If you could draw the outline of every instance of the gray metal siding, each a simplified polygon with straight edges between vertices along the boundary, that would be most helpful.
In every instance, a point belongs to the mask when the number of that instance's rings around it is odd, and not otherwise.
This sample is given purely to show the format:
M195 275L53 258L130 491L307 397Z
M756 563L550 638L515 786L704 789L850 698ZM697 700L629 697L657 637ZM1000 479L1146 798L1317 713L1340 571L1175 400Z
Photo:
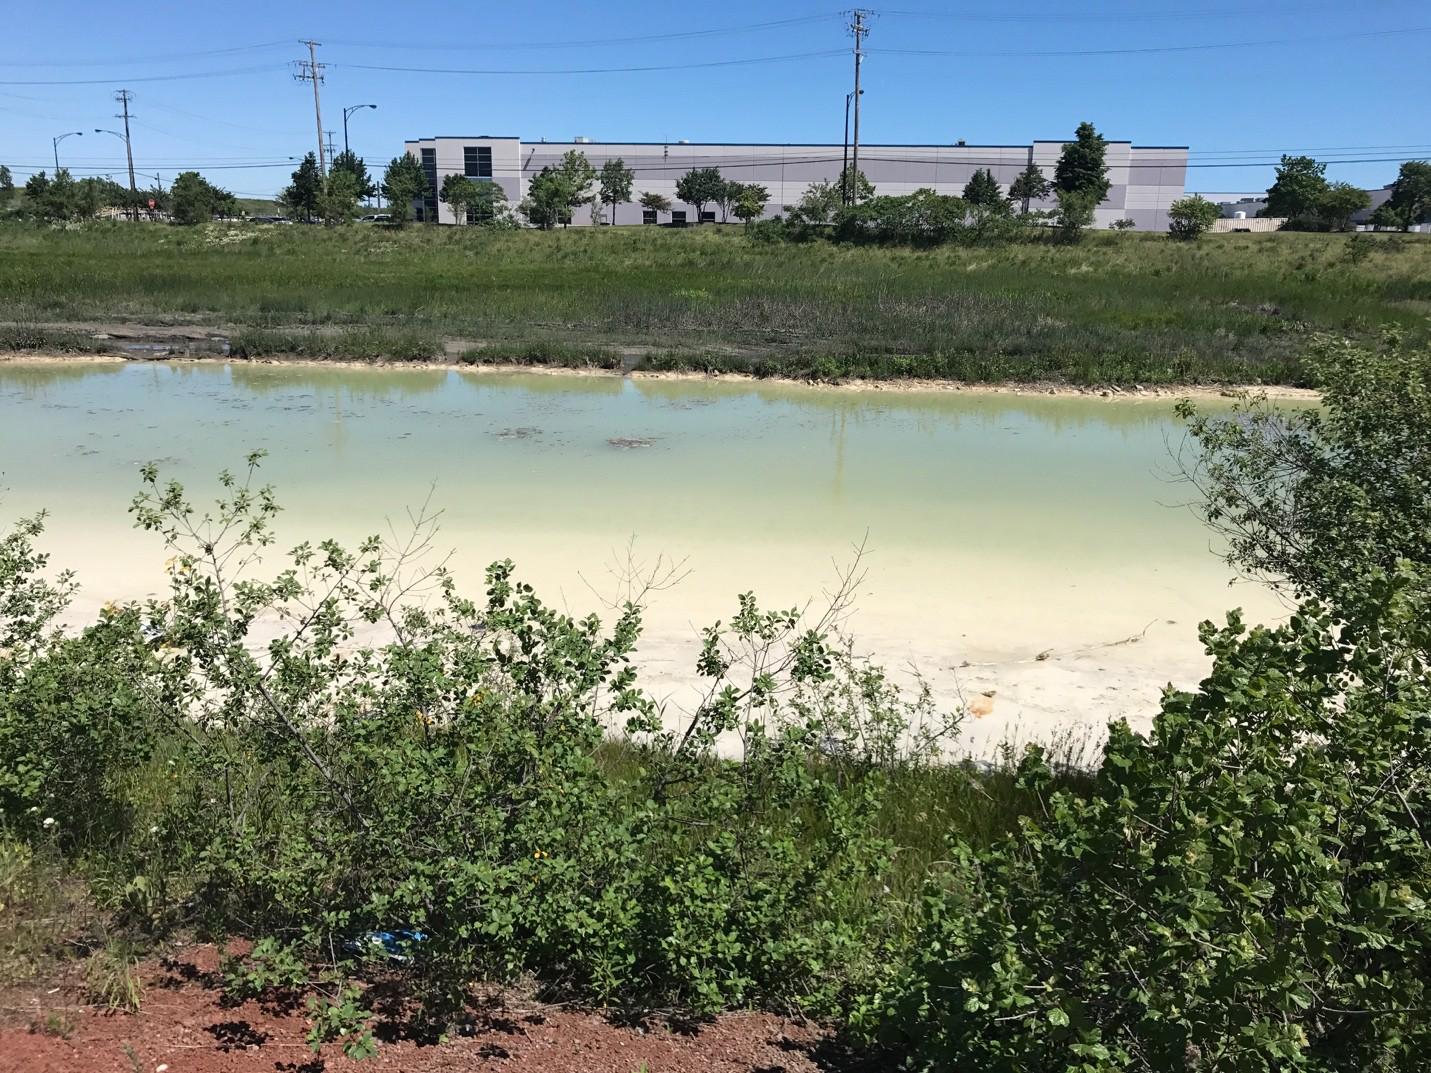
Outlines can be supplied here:
M773 216L797 201L812 182L838 181L843 159L842 144L701 144L610 142L524 143L514 138L441 137L408 142L409 149L437 148L438 183L446 173L463 171L464 146L489 145L493 148L493 180L501 184L514 208L532 177L573 149L582 152L597 170L609 159L620 158L635 172L632 202L617 206L616 222L639 226L642 216L638 198L647 191L663 194L695 221L695 207L676 200L675 182L692 168L715 167L729 178L766 185L771 195L765 215ZM1029 162L1037 162L1050 179L1064 142L1042 141L1023 146L861 145L860 168L881 194L907 194L923 187L958 196L976 169L987 168L1006 189ZM1103 228L1122 218L1133 219L1140 229L1165 230L1168 206L1184 193L1188 149L1179 147L1136 147L1126 142L1108 143L1110 194L1095 212L1095 225ZM592 210L583 207L574 213L573 225L590 224ZM440 209L441 222L454 222L445 204ZM1034 209L1054 207L1050 200L1032 204Z

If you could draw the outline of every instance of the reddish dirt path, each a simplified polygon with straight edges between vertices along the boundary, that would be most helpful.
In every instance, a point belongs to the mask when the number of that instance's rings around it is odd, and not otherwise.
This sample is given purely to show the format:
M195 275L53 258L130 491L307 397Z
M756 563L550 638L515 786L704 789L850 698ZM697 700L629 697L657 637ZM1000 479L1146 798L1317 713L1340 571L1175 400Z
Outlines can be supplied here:
M233 1007L222 1006L212 975L218 959L212 947L196 947L145 970L145 997L140 1013L107 1015L80 1005L63 989L8 994L0 1018L0 1071L19 1073L423 1073L438 1071L514 1073L639 1073L644 1062L647 1073L848 1073L879 1068L844 1061L819 1028L765 1014L733 1014L688 1027L663 1024L634 1027L615 1024L599 1014L552 1008L499 1009L482 1017L472 1033L438 1044L401 1039L383 1044L374 1060L350 1062L333 1046L315 1058L305 1043L305 1010L286 1010L252 1001Z

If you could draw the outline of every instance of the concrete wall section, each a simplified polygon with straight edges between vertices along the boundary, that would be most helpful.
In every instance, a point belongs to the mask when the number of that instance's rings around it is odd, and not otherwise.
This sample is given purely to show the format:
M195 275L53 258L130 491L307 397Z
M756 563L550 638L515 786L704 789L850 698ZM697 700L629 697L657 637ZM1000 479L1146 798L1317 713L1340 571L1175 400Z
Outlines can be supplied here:
M462 173L467 146L491 146L494 181L500 183L514 208L519 203L529 181L544 167L556 165L567 152L578 149L598 171L608 159L621 158L635 173L632 201L616 207L615 222L621 225L642 223L641 194L661 193L689 223L696 223L696 207L677 201L675 182L692 168L715 167L727 178L764 185L771 195L765 214L771 217L797 201L812 182L838 182L845 151L841 144L716 144L600 142L531 143L510 137L438 137L407 142L407 150L420 158L422 148L435 151L438 184L447 173ZM926 187L943 194L958 195L976 170L987 167L1005 190L1031 161L1037 163L1051 180L1064 142L1042 141L1020 146L862 145L859 166L881 195L904 195ZM1183 195L1187 164L1186 147L1136 147L1127 142L1109 142L1107 155L1110 195L1096 211L1095 226L1106 227L1123 218L1132 219L1140 229L1162 230L1167 226L1167 206ZM574 212L573 225L591 224L592 210L586 206ZM454 223L450 208L439 205L439 222ZM1052 209L1057 202L1049 198L1029 206L1034 209Z

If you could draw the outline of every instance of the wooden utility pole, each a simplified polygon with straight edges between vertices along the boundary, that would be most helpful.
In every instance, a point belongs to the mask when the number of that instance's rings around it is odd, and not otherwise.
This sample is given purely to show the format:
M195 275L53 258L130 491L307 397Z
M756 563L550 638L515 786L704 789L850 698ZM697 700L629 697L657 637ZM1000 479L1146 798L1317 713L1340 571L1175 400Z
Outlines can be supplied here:
M854 114L853 135L849 200L852 205L857 200L859 192L859 159L861 94L860 81L863 52L862 41L868 29L864 21L868 12L858 8L853 11L853 21L850 27L854 37L854 87L853 96Z
M322 124L319 86L323 79L323 70L325 66L316 60L316 48L321 44L311 39L301 42L309 49L309 59L296 61L295 78L300 81L312 81L313 90L318 149L318 161L321 174L326 175L326 157L323 126Z
M129 187L131 196L130 214L132 219L138 220L138 207L137 192L129 123L130 115L128 106L132 98L132 94L126 89L122 89L116 93L115 98L122 106L122 114L116 118L122 118L127 160Z

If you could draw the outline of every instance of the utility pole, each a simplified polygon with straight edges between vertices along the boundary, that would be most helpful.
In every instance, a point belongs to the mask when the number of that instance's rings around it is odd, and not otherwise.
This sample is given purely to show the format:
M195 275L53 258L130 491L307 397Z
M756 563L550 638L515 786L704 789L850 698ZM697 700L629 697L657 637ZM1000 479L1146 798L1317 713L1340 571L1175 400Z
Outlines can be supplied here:
M331 161L335 158L334 141L334 131L324 131L325 141L325 146L327 154L327 159Z
M129 186L131 197L130 215L132 220L138 220L138 209L137 192L129 122L130 118L129 105L134 96L126 89L122 89L116 93L115 98L122 106L122 113L115 118L123 118L123 128L127 159Z
M840 192L842 205L849 205L849 183L848 179L849 165L849 145L850 107L853 94L848 92L845 96L845 109L841 182Z
M316 61L316 49L320 43L310 39L302 42L309 49L309 59L296 61L295 79L299 81L312 81L313 89L318 147L318 161L321 174L326 175L326 157L321 112L319 85L323 80L323 71L326 65Z
M862 42L869 29L864 22L868 12L857 8L852 12L853 20L850 27L854 37L854 88L853 92L854 114L852 156L850 165L852 172L850 180L849 203L854 203L858 195L859 154L861 95L860 80L863 54Z

